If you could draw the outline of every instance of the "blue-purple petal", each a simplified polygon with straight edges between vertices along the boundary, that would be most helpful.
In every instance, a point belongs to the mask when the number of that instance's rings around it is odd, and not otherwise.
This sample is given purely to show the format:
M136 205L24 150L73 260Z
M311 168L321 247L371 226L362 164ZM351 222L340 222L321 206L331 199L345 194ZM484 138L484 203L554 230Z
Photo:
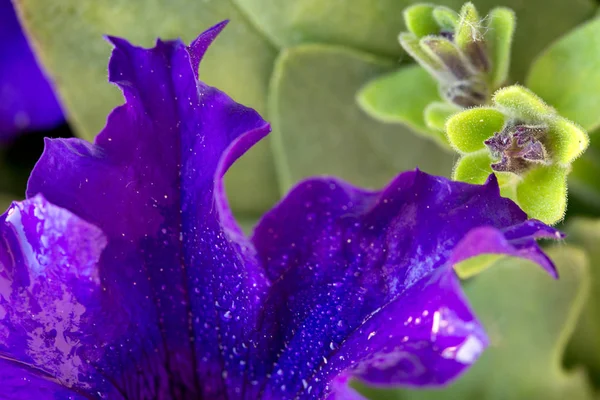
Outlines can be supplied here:
M265 308L271 320L271 359L276 360L273 371L286 371L283 375L272 373L264 391L274 396L285 388L288 396L310 390L315 399L325 397L332 390L331 381L350 376L381 386L401 385L416 386L441 385L453 379L472 363L488 343L482 328L469 308L453 270L455 262L484 253L505 254L529 258L539 262L547 260L531 236L539 235L556 238L556 230L526 220L526 216L512 201L500 197L496 181L492 180L482 187L455 182L416 171L403 173L381 192L366 192L334 179L309 180L298 185L285 200L263 218L256 230L253 241L272 284ZM483 242L478 241L482 232L489 233ZM553 266L542 264L553 274Z

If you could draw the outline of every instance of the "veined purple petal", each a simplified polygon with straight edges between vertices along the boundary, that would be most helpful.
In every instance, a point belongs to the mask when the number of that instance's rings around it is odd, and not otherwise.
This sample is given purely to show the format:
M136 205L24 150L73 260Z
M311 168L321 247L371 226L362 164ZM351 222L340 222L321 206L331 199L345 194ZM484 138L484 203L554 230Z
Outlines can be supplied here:
M63 121L63 114L50 85L40 69L21 28L10 0L0 0L0 141L9 139L20 132L47 129L54 127Z
M486 336L465 300L452 267L455 262L485 252L504 253L529 258L554 271L533 239L556 234L551 228L528 220L511 200L502 199L494 179L482 186L453 182L417 171L402 173L384 191L367 192L330 177L304 181L262 219L251 241L242 234L228 207L222 179L228 167L270 129L257 113L232 101L227 95L196 80L198 63L209 44L223 27L221 23L200 36L189 48L179 41L163 42L146 51L119 38L109 38L115 47L109 66L109 79L121 87L127 103L113 111L94 145L76 139L50 140L30 179L27 200L13 205L0 222L0 335L0 376L18 394L13 377L19 373L50 394L23 398L65 398L65 392L88 399L267 399L361 399L346 383L355 377L379 385L441 385L471 365L487 344Z
M415 386L440 385L454 378L475 361L488 342L483 330L468 306L452 268L456 262L483 253L505 254L528 258L542 264L552 275L556 271L531 238L543 230L547 236L556 238L556 231L526 219L526 215L510 200L500 197L496 180L492 179L484 186L475 186L451 181L416 171L403 173L381 192L365 192L334 179L309 180L297 186L284 201L264 217L256 230L253 240L272 286L264 308L271 320L270 333L276 340L269 343L271 355L263 358L277 360L272 371L286 371L283 375L273 372L264 390L273 399L284 385L288 397L311 390L312 398L346 398L346 394L336 396L331 382L352 377L382 386L401 385Z

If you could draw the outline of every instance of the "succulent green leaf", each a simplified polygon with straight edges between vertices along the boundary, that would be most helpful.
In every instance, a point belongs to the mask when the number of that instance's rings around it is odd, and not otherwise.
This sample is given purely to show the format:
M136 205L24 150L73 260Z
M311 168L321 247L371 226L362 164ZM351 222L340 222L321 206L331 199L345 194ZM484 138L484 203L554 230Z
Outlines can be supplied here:
M538 219L548 224L552 224L556 223L562 219L566 211L567 195L567 184L566 180L568 173L568 169L555 165L550 166L540 166L533 169L527 173L517 187L517 202L530 218Z
M439 33L440 28L436 20L433 16L434 5L418 3L405 9L404 14L404 20L408 30L419 38L428 35L433 35Z
M456 162L453 172L452 179L473 184L483 184L492 172L490 165L493 161L490 156L488 151L483 148L482 150L464 155Z
M450 117L462 110L451 103L435 101L427 105L424 112L425 123L427 127L440 133L441 136L444 143L448 144L447 134L445 134L446 124Z
M481 24L480 17L473 3L468 2L463 5L460 12L460 18L455 35L455 41L458 47L462 49L466 49L470 43L482 40L483 38L481 30Z
M596 384L600 383L600 327L600 220L578 218L570 221L566 229L570 242L582 246L587 253L590 261L591 295L585 306L574 333L569 343L566 360L570 366L584 366Z
M433 16L439 26L443 30L450 32L454 32L459 22L459 15L453 10L447 7L441 6L436 6L433 11Z
M493 102L498 106L508 115L514 118L526 121L529 123L538 122L542 122L555 111L550 107L540 98L530 90L518 85L513 85L502 88L495 92L493 98Z
M550 104L556 108L561 115L579 124L588 131L594 130L600 126L600 70L600 18L596 18L569 33L548 47L534 62L526 81L528 86Z
M559 117L551 121L547 135L547 139L545 143L547 149L553 156L553 162L566 166L570 164L586 150L589 144L589 138L586 132L579 126L564 118Z
M479 359L463 376L446 388L435 390L386 390L366 389L363 385L360 390L373 400L529 400L533 399L560 400L566 399L589 400L594 398L582 370L565 371L560 363L567 343L589 293L589 275L587 259L582 251L568 246L557 246L547 250L559 270L560 280L553 280L543 271L529 262L512 258L505 258L464 284L465 291L477 315L485 327L490 339L490 346Z
M446 125L446 131L450 143L459 153L471 153L485 148L484 141L503 129L505 121L505 115L501 112L493 108L485 107L467 109L452 116L448 121Z
M425 70L415 65L410 65L391 73L381 76L366 84L358 93L357 100L362 109L374 118L384 122L401 123L406 125L416 132L444 143L446 142L445 136L442 130L431 129L424 120L423 110L432 102L439 102L440 98L436 83Z
M485 35L486 41L488 45L488 51L492 58L490 75L491 81L491 86L495 88L500 87L508 78L511 56L512 41L515 29L515 15L513 11L507 8L501 7L492 10L487 18L489 18Z
M266 110L266 95L276 51L229 1L214 1L210 2L179 0L167 1L119 0L65 0L60 2L39 0L19 0L16 5L39 51L39 55L55 83L70 120L78 135L90 140L101 130L110 111L123 102L121 92L107 81L107 64L112 48L102 37L107 34L123 37L139 45L152 46L158 36L164 39L181 37L189 43L203 30L225 19L231 19L231 25L223 31L202 62L201 76L204 81L225 91L238 101L255 108L263 114ZM231 205L236 212L257 214L269 208L278 198L279 193L268 139L250 150L228 173L226 180Z
M395 65L366 54L339 47L316 45L305 45L285 50L277 61L270 94L270 114L274 129L273 135L279 170L285 172L283 187L287 188L299 179L314 175L327 174L339 176L358 185L372 188L381 187L400 171L418 167L427 172L446 175L452 166L452 156L427 140L416 135L412 135L400 125L385 124L375 120L361 110L354 98L359 89L374 78L394 70Z

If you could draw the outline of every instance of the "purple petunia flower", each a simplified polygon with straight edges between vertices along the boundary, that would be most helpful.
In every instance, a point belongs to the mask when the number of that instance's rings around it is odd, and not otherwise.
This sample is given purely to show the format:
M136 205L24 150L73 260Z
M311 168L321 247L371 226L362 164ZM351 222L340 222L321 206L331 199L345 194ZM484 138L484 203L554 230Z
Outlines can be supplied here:
M20 132L27 131L49 129L63 122L63 114L48 81L41 71L37 63L21 28L10 0L0 0L0 141L8 140Z
M251 240L243 236L227 205L222 178L233 162L270 130L268 124L254 111L235 103L223 93L196 80L201 57L225 24L220 24L199 36L188 48L181 41L160 42L151 50L138 48L121 39L110 38L115 47L109 66L109 79L121 87L127 102L113 111L94 145L78 139L50 140L29 181L28 199L12 206L0 220L0 399L208 399L361 399L346 383L353 377L378 385L442 385L470 366L487 344L486 336L467 303L453 270L454 263L482 253L501 253L531 259L555 276L554 266L536 245L535 238L560 236L555 230L530 219L510 200L501 198L494 177L482 186L453 182L417 171L402 173L380 192L364 191L332 178L305 180L261 220Z

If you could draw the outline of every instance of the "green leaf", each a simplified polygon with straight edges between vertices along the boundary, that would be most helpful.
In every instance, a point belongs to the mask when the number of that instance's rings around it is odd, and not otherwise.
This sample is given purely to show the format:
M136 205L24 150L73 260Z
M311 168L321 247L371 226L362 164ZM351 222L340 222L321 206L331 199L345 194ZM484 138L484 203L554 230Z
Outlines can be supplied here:
M440 29L436 20L433 15L434 6L429 4L416 4L409 7L404 10L404 20L409 31L418 37L435 34L439 33Z
M513 118L527 121L528 123L543 122L549 115L554 114L554 110L550 107L540 98L530 90L521 86L515 85L502 88L495 92L493 98L493 102L507 114Z
M515 26L515 13L511 10L503 7L499 7L492 10L489 15L489 20L485 34L486 40L489 46L489 53L492 59L490 75L491 79L491 87L497 88L504 84L508 77L511 58L511 51Z
M199 1L177 0L169 1L143 0L64 0L59 2L39 0L19 0L16 5L39 50L39 55L54 81L68 113L68 117L79 135L90 140L101 130L110 111L124 100L116 87L108 83L106 69L112 47L101 37L106 34L124 37L138 45L152 46L157 36L164 39L181 37L188 43L202 31L224 19L231 19L231 23L213 45L202 63L200 76L204 81L225 91L235 99L264 113L266 109L266 94L274 60L277 52L229 1ZM279 191L276 182L273 161L268 140L251 149L228 173L226 181L232 207L237 212L256 214L265 210L277 200Z
M535 60L526 81L528 86L556 109L561 115L578 123L585 129L590 131L600 127L600 71L600 18L596 18L571 32L554 43Z
M434 130L442 135L442 140L447 146L448 140L445 132L446 128L446 124L450 117L461 111L461 109L454 105L446 102L437 101L431 103L425 108L424 115L425 124L429 129Z
M319 45L306 45L289 49L283 52L276 64L270 95L270 113L274 128L273 138L276 146L279 172L286 172L282 184L285 189L298 180L312 175L329 174L341 177L358 185L373 188L381 187L401 171L418 167L429 173L444 174L451 170L452 157L427 140L411 134L400 125L383 124L371 118L359 108L354 98L359 88L376 77L389 72L393 65L374 57L344 48Z
M316 42L341 45L397 59L402 52L397 43L398 32L407 31L402 16L404 8L420 2L415 0L356 0L334 1L312 0L232 0L238 4L253 23L280 47ZM550 7L546 0L505 0L502 5L514 9L519 18L515 37L511 75L514 79L522 81L530 63L537 53L552 41L592 15L595 9L595 3L591 0L554 1ZM498 5L497 0L477 0L473 1L482 16ZM465 0L441 0L433 3L459 9Z
M583 312L567 349L567 364L571 366L585 366L596 385L600 385L600 263L600 220L576 218L569 223L566 230L570 242L583 246L590 259L591 287L591 297L586 303Z
M450 143L459 153L471 153L485 148L484 141L503 129L505 121L505 117L503 113L493 108L483 107L465 110L452 116L448 121L446 125L446 131Z
M436 6L433 11L433 16L439 26L444 30L450 32L454 32L459 22L459 15L453 10L447 7L441 6Z
M566 372L560 364L567 340L571 334L589 292L588 281L589 275L587 259L582 251L566 246L557 246L547 251L558 266L560 280L553 280L540 268L526 261L507 257L464 284L465 291L477 315L485 327L490 339L490 346L476 363L461 377L447 388L436 390L387 390L363 389L372 400L394 399L411 400L528 400L532 399L561 400L566 399L589 400L594 398L582 370Z
M430 128L426 124L423 111L429 104L440 100L436 83L427 72L418 66L412 65L400 69L396 71L377 78L367 83L358 93L357 100L362 109L371 116L383 122L401 123L406 125L416 132L444 143L446 142L444 133Z
M517 202L530 218L538 219L548 224L554 224L562 219L566 211L567 193L567 185L566 178L568 174L568 170L557 165L551 166L541 166L533 169L525 175L517 187Z

